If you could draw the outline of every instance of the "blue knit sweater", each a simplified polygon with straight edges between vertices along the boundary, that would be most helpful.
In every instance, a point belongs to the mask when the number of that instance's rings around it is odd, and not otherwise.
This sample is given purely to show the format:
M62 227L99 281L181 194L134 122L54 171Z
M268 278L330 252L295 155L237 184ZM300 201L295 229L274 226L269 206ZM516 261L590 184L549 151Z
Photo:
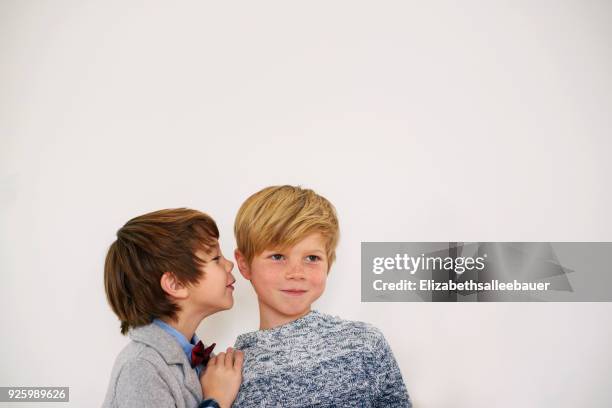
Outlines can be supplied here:
M412 407L399 367L381 331L366 323L345 320L313 311L303 317L280 327L241 334L234 347L245 352L242 386L232 407L303 407L308 406L331 407Z

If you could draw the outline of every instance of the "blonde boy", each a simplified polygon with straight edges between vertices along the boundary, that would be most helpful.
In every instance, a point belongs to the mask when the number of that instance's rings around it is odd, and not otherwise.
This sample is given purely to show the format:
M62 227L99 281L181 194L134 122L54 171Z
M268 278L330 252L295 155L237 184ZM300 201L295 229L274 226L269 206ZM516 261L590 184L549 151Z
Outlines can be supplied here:
M311 190L287 185L265 188L248 198L241 207L237 215L234 228L237 244L235 255L241 274L251 283L258 297L260 320L260 330L240 335L234 346L245 353L243 382L233 407L261 407L265 406L300 407L309 406L410 407L411 403L398 366L390 348L381 332L369 324L345 320L312 310L311 306L324 292L327 277L334 259L339 233L336 211L329 201Z

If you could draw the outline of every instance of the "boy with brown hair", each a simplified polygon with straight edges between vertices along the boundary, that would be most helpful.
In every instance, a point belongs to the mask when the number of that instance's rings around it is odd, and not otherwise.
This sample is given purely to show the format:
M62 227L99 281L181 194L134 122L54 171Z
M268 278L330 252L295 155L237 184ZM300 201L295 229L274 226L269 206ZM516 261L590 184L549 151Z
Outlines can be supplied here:
M241 207L236 217L234 229L237 245L235 255L241 274L251 283L258 297L260 320L260 330L240 335L234 346L245 353L244 376L234 407L261 407L265 406L298 407L310 406L375 407L410 407L411 403L395 358L382 333L376 328L366 323L345 320L312 310L310 305L323 294L329 271L334 260L339 234L338 221L334 207L328 200L309 189L286 185L265 188L248 198Z
M226 354L211 355L213 346L205 347L195 334L197 327L204 318L214 313L231 308L233 304L233 263L223 257L218 243L219 231L213 219L204 213L194 210L182 208L156 211L131 219L117 233L117 240L109 247L104 270L104 282L108 302L121 323L121 333L133 339L116 358L103 408L140 407L179 407L184 408L229 407L233 401L240 384L243 354L228 347Z

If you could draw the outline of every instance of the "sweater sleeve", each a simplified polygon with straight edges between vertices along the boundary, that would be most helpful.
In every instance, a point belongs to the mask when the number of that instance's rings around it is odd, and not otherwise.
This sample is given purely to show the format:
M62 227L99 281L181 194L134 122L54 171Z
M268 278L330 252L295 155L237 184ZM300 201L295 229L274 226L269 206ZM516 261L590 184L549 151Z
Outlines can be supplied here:
M375 328L374 331L375 338L371 364L374 387L373 407L396 407L409 408L413 406L404 383L400 369L389 345L381 331Z

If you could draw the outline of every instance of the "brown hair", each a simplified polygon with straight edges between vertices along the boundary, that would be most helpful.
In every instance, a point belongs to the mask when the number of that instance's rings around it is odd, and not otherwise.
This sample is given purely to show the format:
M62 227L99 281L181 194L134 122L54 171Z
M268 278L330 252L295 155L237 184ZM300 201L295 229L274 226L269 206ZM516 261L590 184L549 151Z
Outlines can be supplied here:
M312 233L318 232L324 237L328 262L328 271L335 259L335 251L339 238L339 225L335 209L329 201L312 190L303 188L299 186L284 185L267 187L249 197L241 206L236 217L234 229L238 250L242 253L249 265L255 256L267 249L276 248L288 248Z
M165 317L175 319L180 307L172 302L161 287L160 280L162 275L168 271L173 273L179 281L185 284L195 284L202 274L199 268L206 262L195 254L197 250L202 249L207 253L211 251L219 237L218 227L211 217L201 212L185 208L160 210L139 216L128 221L117 233L117 240L111 244L107 254L104 269L104 282L107 299L112 309L121 321L121 333L126 334L129 328L149 324L154 318Z

